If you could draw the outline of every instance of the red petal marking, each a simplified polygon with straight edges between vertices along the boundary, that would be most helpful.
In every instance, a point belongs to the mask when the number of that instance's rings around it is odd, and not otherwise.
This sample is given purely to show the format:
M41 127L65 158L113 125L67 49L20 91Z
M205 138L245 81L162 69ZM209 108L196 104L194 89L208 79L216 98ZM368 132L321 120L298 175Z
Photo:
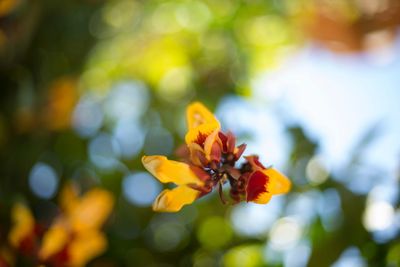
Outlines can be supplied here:
M25 255L33 255L37 249L36 244L36 238L34 234L35 233L32 233L30 234L21 240L18 246L18 249Z
M51 257L47 262L49 262L52 266L59 267L67 266L70 264L68 264L70 260L70 254L68 250L68 245L69 244L65 245L63 249L56 254Z
M269 180L269 177L262 172L260 171L255 171L250 177L246 188L247 198L246 197L247 202L256 200L261 194L267 192L266 186Z
M198 145L203 146L205 141L209 135L210 134L207 134L199 132L195 141L195 143L200 144Z

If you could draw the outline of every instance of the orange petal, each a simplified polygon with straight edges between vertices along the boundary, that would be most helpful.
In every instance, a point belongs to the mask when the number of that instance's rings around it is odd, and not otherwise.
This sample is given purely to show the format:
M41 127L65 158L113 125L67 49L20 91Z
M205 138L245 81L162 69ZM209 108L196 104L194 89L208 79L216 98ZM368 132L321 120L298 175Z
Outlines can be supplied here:
M142 156L142 162L145 168L162 183L168 183L172 182L178 185L191 184L196 184L201 185L202 181L192 172L188 164L180 162L169 160L163 156Z
M220 150L221 145L220 144L221 142L218 137L219 130L216 130L210 134L206 139L204 143L204 151L205 155L208 160L211 160L211 155L214 149L215 154L219 161L219 159L221 152L221 148ZM214 143L218 142L217 143L217 144Z
M252 155L250 156L246 156L244 157L248 162L251 166L253 170L258 170L260 171L266 169L263 165L263 164L259 162L259 157L256 155Z
M68 242L69 236L69 232L67 226L63 220L59 220L55 223L54 223L44 235L41 246L39 252L39 258L44 261L45 261L62 250Z
M70 244L68 248L68 253L70 257L70 263L66 266L77 267L85 266L88 261L101 254L107 247L107 241L104 235L100 232L95 230L87 231L81 233L74 238Z
M85 231L89 229L99 229L108 217L111 212L114 203L114 199L111 193L105 190L98 188L96 188L89 191L81 198L79 203L69 217L70 222L74 231Z
M204 153L204 151L202 147L199 144L195 143L191 143L186 146L188 147L190 154L190 160L194 165L201 166L205 165L209 162L208 161Z
M19 246L21 241L26 238L34 232L34 226L35 222L30 210L23 204L18 203L13 206L12 211L12 215L13 226L9 234L9 240L12 246L17 247Z
M153 210L161 212L176 212L180 210L184 205L190 204L199 197L200 192L189 187L184 185L181 185L171 190L167 189L161 192L159 196L156 199L153 204Z
M187 116L188 132L185 137L186 143L189 144L195 142L201 144L205 141L206 137L214 131L220 129L220 125L219 122L211 112L202 104L198 102L194 102L188 106L186 114Z

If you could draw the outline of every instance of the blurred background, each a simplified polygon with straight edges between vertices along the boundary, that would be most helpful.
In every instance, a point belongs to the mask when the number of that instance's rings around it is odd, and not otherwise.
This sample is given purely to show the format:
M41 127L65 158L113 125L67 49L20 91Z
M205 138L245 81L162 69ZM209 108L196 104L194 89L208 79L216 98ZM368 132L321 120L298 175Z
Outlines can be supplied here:
M89 262L88 266L205 266L249 267L266 266L332 266L336 267L400 266L400 89L400 2L396 0L174 0L170 1L152 0L0 0L0 247L9 247L8 234L12 228L11 209L14 203L22 201L30 208L38 225L46 229L59 212L59 192L68 181L73 181L85 191L98 186L109 190L115 198L114 208L103 229L107 236L108 250ZM232 130L248 147L246 154L257 153L266 165L274 165L292 178L293 188L289 194L273 198L268 205L244 204L224 207L217 194L210 194L175 214L153 213L151 203L162 189L162 184L145 171L140 162L141 155L163 154L172 158L185 136L185 107L194 100L201 101L216 113L224 130ZM13 249L14 266L29 266L29 257Z

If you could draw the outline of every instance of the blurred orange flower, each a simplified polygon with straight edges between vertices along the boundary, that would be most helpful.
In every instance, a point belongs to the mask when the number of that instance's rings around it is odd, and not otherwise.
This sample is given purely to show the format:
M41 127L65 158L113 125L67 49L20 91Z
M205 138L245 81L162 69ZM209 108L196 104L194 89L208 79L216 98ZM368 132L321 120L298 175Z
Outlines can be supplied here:
M9 234L9 242L16 250L24 254L35 258L36 261L51 266L62 266L77 267L84 266L88 261L102 253L107 248L107 241L105 235L101 232L101 228L111 212L114 201L113 196L108 191L98 188L94 188L87 192L81 197L78 196L77 191L72 184L68 184L63 189L60 195L60 204L62 212L53 222L47 230L42 233L36 231L35 221L29 209L21 204L15 204L12 210L13 226Z
M177 212L185 205L190 204L198 198L211 192L213 188L218 187L221 199L225 204L222 188L223 184L230 182L230 195L235 204L243 200L259 203L267 203L274 194L288 193L292 184L284 175L272 168L266 168L258 162L258 156L245 157L247 161L238 168L235 164L246 148L245 143L236 147L236 137L231 133L225 134L220 131L220 123L210 111L199 102L195 102L187 107L187 122L189 130L185 137L188 155L184 162L172 161L163 156L143 156L142 161L145 168L163 183L173 183L178 186L172 190L166 189L158 196L153 204L153 211Z
M105 221L108 217L112 210L114 200L112 195L107 191L98 188L92 189L79 198L75 189L72 184L66 185L61 193L60 204L63 212L53 223L43 237L41 246L39 250L39 259L45 262L48 262L55 266L71 266L76 267L83 266L91 259L102 253L107 248L107 241L105 236L100 230Z
M20 0L1 0L0 3L0 17L6 16L7 15L13 11L21 2Z

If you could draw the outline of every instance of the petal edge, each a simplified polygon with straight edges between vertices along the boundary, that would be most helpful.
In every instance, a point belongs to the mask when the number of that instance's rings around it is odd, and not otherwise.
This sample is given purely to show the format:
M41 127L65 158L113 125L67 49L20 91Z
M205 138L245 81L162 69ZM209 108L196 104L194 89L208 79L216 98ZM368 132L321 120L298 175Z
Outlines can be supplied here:
M202 184L202 182L191 170L188 164L176 161L169 160L164 156L142 156L142 163L146 169L162 183L168 183L172 182L178 185L190 184L191 183L198 184Z
M184 185L181 185L171 190L167 189L161 192L154 202L152 207L154 211L161 212L176 212L180 210L184 205L190 204L196 200L200 196L200 192L189 187Z

